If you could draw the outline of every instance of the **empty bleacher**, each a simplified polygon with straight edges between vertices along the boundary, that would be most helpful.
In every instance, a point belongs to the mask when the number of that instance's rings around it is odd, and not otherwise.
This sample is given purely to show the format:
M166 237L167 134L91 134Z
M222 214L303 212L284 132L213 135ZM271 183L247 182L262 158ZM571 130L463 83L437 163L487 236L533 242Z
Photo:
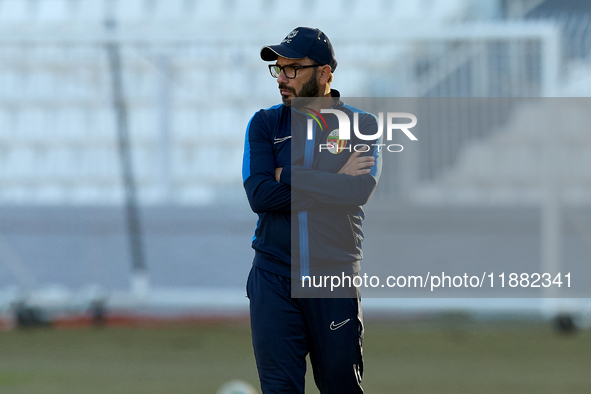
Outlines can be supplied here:
M462 0L434 0L429 2L340 0L333 2L298 0L286 5L268 0L201 1L193 0L0 0L0 184L0 203L117 204L123 196L112 91L112 76L105 47L107 34L114 34L121 54L123 85L133 152L133 164L142 203L206 203L215 198L236 198L239 193L244 129L253 112L279 102L276 86L258 55L262 44L277 43L294 26L308 24L321 27L332 39L339 61L334 86L347 96L540 96L543 89L539 74L526 67L540 67L539 42L525 41L516 36L513 50L497 40L472 42L469 37L457 39L395 37L413 28L422 33L430 28L460 22L470 18L468 3ZM464 136L457 147L450 148L434 140L424 144L450 151L442 155L452 159L427 164L432 167L421 174L421 181L433 182L446 168L466 162L473 169L470 155L487 156L473 136ZM117 21L117 33L109 33L103 23L111 16ZM473 152L458 156L462 146L474 144ZM511 50L517 54L513 61L514 70L508 67ZM531 80L515 80L525 73ZM237 193L226 193L233 187Z

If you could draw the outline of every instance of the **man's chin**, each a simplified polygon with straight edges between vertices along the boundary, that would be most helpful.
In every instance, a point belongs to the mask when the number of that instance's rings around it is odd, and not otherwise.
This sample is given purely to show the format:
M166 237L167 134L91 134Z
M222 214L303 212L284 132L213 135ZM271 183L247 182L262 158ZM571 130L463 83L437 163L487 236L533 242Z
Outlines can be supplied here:
M290 107L291 105L291 98L290 96L286 96L282 95L282 101L284 105Z
M295 97L299 98L298 99L298 108L300 107L304 107L311 104L315 99L316 101L317 97L302 97L289 95L289 96L282 95L282 101L285 106L291 107L292 105L292 99Z
M312 105L312 103L318 98L316 97L303 97L297 96L298 100L296 102L296 108L301 108ZM283 99L283 103L287 106L293 106L292 98L288 98L290 99Z

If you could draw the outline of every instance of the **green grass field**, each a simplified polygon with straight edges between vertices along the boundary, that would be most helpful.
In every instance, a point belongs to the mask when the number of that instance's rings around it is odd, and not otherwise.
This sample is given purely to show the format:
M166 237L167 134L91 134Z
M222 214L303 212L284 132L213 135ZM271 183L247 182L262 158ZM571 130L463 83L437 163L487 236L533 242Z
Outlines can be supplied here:
M0 331L0 394L71 393L78 394L105 393L214 393L226 380L243 379L259 387L250 341L249 327L245 324L219 324L176 328L39 329ZM368 321L366 325L364 386L367 393L591 393L591 333L587 331L569 336L557 335L547 323L510 324L488 323L471 324L395 323ZM309 374L307 393L317 393Z

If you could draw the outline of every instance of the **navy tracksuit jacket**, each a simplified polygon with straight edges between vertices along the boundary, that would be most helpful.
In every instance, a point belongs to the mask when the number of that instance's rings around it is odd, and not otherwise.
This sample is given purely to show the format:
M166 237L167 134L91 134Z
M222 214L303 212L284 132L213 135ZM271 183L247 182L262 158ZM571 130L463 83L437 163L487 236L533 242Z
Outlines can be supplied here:
M362 222L365 216L361 207L367 202L375 189L381 170L381 152L371 145L381 141L365 141L357 139L352 131L347 146L365 144L372 149L363 155L373 154L377 161L369 174L356 177L337 173L347 161L352 152L344 150L335 155L325 148L319 153L319 144L326 144L330 132L339 128L337 117L332 114L324 114L328 129L314 124L314 141L307 140L305 135L307 115L295 110L294 129L302 132L292 137L292 109L282 104L257 112L252 118L247 127L243 165L243 182L252 209L259 217L252 244L255 251L254 266L285 277L291 277L291 265L299 266L302 274L315 274L314 267L330 267L347 274L360 271L359 262L362 258ZM333 108L349 113L359 112L359 130L366 135L375 135L377 124L374 116L345 105L339 99ZM284 167L279 182L275 180L275 167ZM352 126L354 116L350 116ZM333 90L333 96L339 94ZM293 217L297 223L291 223Z

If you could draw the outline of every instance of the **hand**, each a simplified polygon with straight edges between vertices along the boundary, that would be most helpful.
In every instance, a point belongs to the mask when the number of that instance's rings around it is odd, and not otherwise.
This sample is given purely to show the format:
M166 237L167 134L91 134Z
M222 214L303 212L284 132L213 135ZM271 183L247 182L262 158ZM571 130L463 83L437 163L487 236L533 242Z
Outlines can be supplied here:
M343 167L339 170L339 174L343 173L348 175L357 176L365 174L369 174L371 170L369 167L372 167L375 163L375 158L372 156L360 156L361 152L354 152L349 158Z
M280 182L280 178L282 171L283 167L277 167L275 170L275 178L277 182Z

